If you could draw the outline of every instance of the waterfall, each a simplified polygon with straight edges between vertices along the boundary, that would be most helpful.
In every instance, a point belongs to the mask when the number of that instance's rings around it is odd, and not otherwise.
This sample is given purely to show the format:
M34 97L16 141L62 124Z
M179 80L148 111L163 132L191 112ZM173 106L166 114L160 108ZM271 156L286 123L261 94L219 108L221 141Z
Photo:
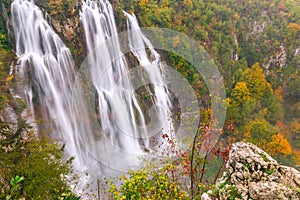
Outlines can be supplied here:
M151 83L154 83L154 94L155 98L154 99L158 117L159 119L156 121L161 122L155 125L163 129L165 134L171 135L173 131L173 124L172 124L170 108L172 106L169 98L169 94L163 76L163 72L161 60L159 54L156 52L151 43L143 34L139 26L138 21L135 15L124 12L127 17L128 35L129 40L129 44L131 51L135 56L138 60L143 69L146 71ZM150 49L150 58L146 51L146 49Z
M163 80L161 65L159 54L155 51L150 42L141 32L132 32L129 30L139 30L138 23L134 15L126 14L128 18L128 27L129 45L131 51L147 74L147 75L154 87L153 91L147 90L148 94L154 96L154 104L153 109L156 116L151 118L152 122L147 121L139 101L135 93L135 88L132 82L129 67L124 54L121 50L121 46L117 34L118 34L111 4L105 0L98 1L98 2L87 0L82 2L82 10L80 14L80 18L84 28L87 44L89 54L86 60L86 65L90 74L90 78L95 89L97 106L99 117L102 137L98 141L95 137L94 131L85 131L86 142L85 146L88 148L88 152L101 163L113 169L124 171L140 165L139 157L145 155L145 150L151 150L154 146L150 140L152 138L161 139L162 130L169 132L172 128L172 124L170 120L166 120L170 115L169 108L170 104L167 90ZM151 49L151 54L149 59L145 48ZM153 126L157 126L155 134L149 132L153 131ZM84 130L83 126L78 125L77 130ZM93 166L89 169L95 169Z
M71 54L69 50L47 22L44 18L40 9L35 5L33 1L19 0L14 0L11 6L12 20L15 35L16 47L16 53L18 57L17 74L21 82L20 86L22 95L25 99L29 108L31 115L31 123L35 124L40 134L51 132L51 137L54 137L66 143L66 149L69 155L73 155L77 156L76 165L80 164L80 151L77 137L74 133L74 121L72 117L73 114L71 108L73 80L75 72L75 68ZM37 119L41 123L35 123Z
M105 0L101 0L97 2L88 0L82 2L82 10L79 15L84 28L89 55L78 72L76 72L71 53L44 18L42 12L32 1L20 0L14 0L11 6L12 19L16 42L16 53L18 57L17 73L23 82L21 86L31 114L38 119L42 119L42 125L37 126L41 133L46 129L52 130L55 136L66 143L66 150L69 155L75 156L75 166L80 170L86 171L98 177L104 174L112 174L120 171L125 172L130 169L140 166L141 162L140 157L145 155L150 150L156 147L150 140L154 138L160 140L163 132L168 133L172 131L172 123L170 119L170 106L169 95L164 82L161 63L159 54L155 51L150 42L139 29L139 25L135 16L127 13L128 36L130 51L142 68L153 87L145 86L147 95L151 96L153 104L149 113L156 116L146 116L145 111L134 85L127 60L121 49L121 44L117 36L117 30L111 4Z
M140 141L134 138L146 137L145 120L141 109L138 104L134 94L134 90L131 86L130 79L127 72L128 68L124 55L114 60L115 55L122 55L119 42L117 38L107 41L105 40L111 37L117 35L116 25L115 24L112 8L108 1L99 1L99 3L92 1L83 1L81 18L85 31L88 50L93 56L88 57L89 65L92 81L98 95L101 126L106 137L110 138L113 144L127 151L134 153L142 151ZM136 123L139 118L141 128L138 129ZM96 48L101 44L101 48ZM136 110L137 114L133 114ZM142 144L146 146L148 144Z

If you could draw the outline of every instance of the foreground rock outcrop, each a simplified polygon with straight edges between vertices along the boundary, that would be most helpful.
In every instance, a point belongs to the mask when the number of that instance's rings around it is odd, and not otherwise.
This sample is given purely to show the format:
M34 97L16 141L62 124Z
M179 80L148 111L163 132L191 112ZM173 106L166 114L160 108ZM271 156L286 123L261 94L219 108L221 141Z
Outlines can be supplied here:
M287 199L296 200L300 199L300 172L291 167L283 166L265 152L254 145L249 143L240 142L234 144L230 152L228 161L226 165L227 170L219 180L217 181L215 189L210 191L202 196L202 200L217 199L221 200L234 199L255 199L264 200Z

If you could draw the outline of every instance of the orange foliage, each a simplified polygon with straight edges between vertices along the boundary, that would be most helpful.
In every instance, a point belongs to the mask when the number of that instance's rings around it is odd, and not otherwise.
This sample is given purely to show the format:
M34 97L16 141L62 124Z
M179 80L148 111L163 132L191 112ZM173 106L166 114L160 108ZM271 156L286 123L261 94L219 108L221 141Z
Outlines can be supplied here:
M295 161L299 166L300 164L300 151L294 149L293 152L293 153L295 156Z
M240 17L238 13L235 13L234 16L235 19L240 19Z
M287 155L292 153L292 149L290 144L286 138L281 134L277 134L272 136L272 140L267 145L267 152L271 154L271 155L280 154Z
M276 89L275 88L274 94L279 98L282 103L283 101L283 88L284 87L280 86Z
M296 23L288 23L290 24L286 27L289 29L293 31L294 32L300 31L300 25L299 25Z
M139 4L141 6L143 6L148 3L148 0L141 0Z
M277 121L276 124L276 126L280 128L280 130L282 130L284 126L284 125L282 121Z

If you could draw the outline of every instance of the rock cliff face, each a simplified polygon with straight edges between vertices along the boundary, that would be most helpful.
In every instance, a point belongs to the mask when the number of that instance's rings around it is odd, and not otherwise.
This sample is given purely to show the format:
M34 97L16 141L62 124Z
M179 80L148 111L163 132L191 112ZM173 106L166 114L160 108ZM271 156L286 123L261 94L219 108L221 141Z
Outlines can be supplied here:
M220 179L219 178L216 184L216 188L202 195L202 200L216 199L220 200L235 199L243 199L248 200L248 199L271 200L280 199L285 200L286 199L296 200L300 199L300 172L293 168L280 165L280 164L265 152L254 145L249 143L240 142L234 144L230 152L229 159L226 165L227 170Z
M86 43L83 28L80 22L80 14L79 16L81 5L81 0L69 0L65 1L47 0L41 0L39 1L35 1L36 5L43 10L44 13L47 20L54 30L60 37L62 39L73 55L74 60L77 68L78 68L87 55Z

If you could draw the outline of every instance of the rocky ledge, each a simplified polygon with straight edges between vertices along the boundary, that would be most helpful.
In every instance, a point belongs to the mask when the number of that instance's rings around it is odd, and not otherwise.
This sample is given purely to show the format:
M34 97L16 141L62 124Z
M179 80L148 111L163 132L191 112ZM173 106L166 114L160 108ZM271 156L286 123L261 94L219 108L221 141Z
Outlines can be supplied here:
M239 142L233 145L229 155L229 159L226 165L227 170L217 182L215 188L202 195L202 200L212 200L217 199L217 200L240 199L246 200L250 199L269 200L300 200L300 172L291 167L283 166L265 152L256 146L250 143Z

